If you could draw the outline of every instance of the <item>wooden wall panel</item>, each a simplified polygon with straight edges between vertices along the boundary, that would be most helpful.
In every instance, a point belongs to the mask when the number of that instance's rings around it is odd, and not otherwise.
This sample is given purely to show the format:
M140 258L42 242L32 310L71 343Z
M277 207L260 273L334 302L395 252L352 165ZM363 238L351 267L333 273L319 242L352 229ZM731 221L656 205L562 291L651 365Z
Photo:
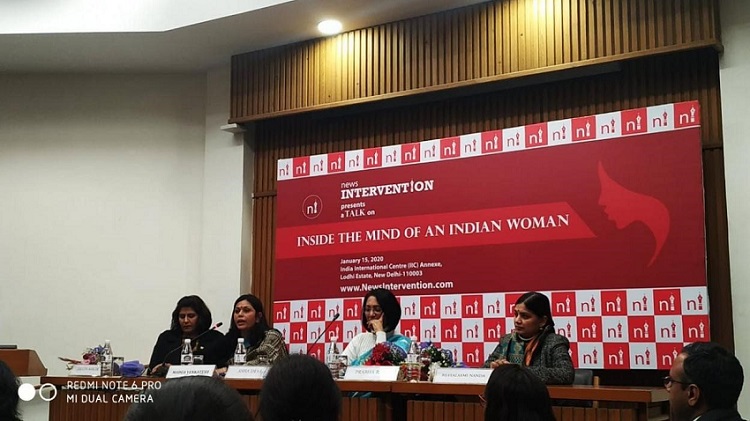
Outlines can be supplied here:
M453 98L416 105L400 106L377 110L358 110L351 106L345 114L318 113L298 115L258 122L256 127L253 274L253 290L268 306L272 301L274 263L275 171L277 159L411 142L552 120L601 113L624 109L697 99L701 104L702 135L705 190L709 297L711 301L711 330L713 338L729 348L733 348L733 333L729 279L729 268L718 68L718 53L712 48L630 60L622 63L619 71L599 75L504 90L461 98ZM645 384L658 384L658 373L654 373ZM640 378L631 376L620 379L623 384Z
M476 403L446 402L411 400L407 401L406 421L433 421L439 419L446 421L484 421L484 409L481 405Z
M484 408L481 404L475 403L430 401L408 400L407 404L406 421L484 421ZM637 421L639 410L632 408L590 408L555 406L553 410L557 421ZM644 415L647 411L644 407L641 411Z
M712 46L720 47L715 0L498 0L469 7L348 32L338 35L232 57L231 122L240 123L308 111L351 105L509 78L526 74L541 73L596 63L617 61L636 56Z

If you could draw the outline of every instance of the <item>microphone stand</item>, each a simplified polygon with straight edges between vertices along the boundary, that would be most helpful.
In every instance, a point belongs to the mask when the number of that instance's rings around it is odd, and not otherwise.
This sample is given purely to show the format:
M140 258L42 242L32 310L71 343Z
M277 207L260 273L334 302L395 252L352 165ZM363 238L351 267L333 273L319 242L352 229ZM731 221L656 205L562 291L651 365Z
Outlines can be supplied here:
M311 350L319 341L323 336L330 328L335 321L340 317L340 313L336 313L325 328L316 339L308 348L306 353L308 356Z

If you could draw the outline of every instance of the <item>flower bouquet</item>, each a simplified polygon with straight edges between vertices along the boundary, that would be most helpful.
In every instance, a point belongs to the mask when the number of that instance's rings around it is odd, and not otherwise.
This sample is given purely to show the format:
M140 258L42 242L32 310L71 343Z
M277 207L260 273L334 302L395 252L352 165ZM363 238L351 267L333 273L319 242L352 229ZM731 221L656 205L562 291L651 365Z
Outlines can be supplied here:
M420 350L423 356L423 360L425 355L429 357L430 364L437 364L441 367L450 367L454 366L454 359L452 353L436 346L432 342L428 341L429 342L422 342L420 345Z
M422 365L420 379L422 381L432 381L436 372L437 368L444 367L466 367L463 362L456 363L454 360L454 355L450 351L440 348L430 341L420 343L420 352L421 358L420 360Z
M67 370L72 370L74 365L82 364L85 365L93 365L98 364L104 361L104 346L99 345L91 348L87 348L83 351L81 359L75 359L63 357L58 357L58 359L66 363ZM133 361L125 362L121 359L113 358L112 374L116 376L133 377L137 377L145 374L145 367L138 361Z
M80 364L90 365L101 363L104 359L104 347L100 345L92 348L86 348L82 354L81 359L74 359L62 357L57 357L62 361L66 362L68 370L72 369L73 365Z
M406 353L404 350L397 346L388 342L384 342L375 345L370 356L365 363L365 365L369 365L392 366L399 365L406 359Z

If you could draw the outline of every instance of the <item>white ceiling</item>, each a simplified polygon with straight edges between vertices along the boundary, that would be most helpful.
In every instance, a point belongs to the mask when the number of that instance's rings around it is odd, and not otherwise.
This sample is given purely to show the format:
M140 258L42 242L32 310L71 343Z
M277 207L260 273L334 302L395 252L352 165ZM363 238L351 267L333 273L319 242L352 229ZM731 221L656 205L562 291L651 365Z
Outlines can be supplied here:
M294 0L222 0L213 2L202 0L129 0L125 3L108 0L25 0L21 1L5 0L0 2L0 34L82 33L99 32L153 32L164 31L270 7Z
M87 30L96 30L100 32L70 33L76 29L69 25L53 25L61 33L21 33L23 28L33 28L33 25L15 29L16 34L0 34L0 73L95 72L202 72L210 68L227 64L232 55L319 37L316 26L319 21L331 17L341 20L346 31L475 4L487 0L298 0L279 3L286 0L267 0L256 4L280 4L216 19L217 12L185 13L178 19L161 19L159 24L168 27L176 22L203 22L170 30L157 32L103 32L101 27L94 28L90 21L83 28ZM156 19L150 17L145 28L154 27ZM234 5L220 12L227 14L237 9ZM10 0L26 4L34 0ZM36 0L38 8L48 0ZM151 3L160 1L168 3L174 0L150 0ZM118 23L109 26L119 28L124 26ZM37 21L36 32L42 32ZM22 18L28 18L25 8ZM142 25L133 30L144 30Z

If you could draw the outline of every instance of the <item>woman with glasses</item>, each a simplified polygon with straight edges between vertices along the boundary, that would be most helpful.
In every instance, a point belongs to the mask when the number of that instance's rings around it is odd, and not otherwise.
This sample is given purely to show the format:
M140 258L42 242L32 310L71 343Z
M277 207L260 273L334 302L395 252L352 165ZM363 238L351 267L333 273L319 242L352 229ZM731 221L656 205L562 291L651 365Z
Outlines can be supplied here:
M376 344L385 342L389 342L408 352L411 341L404 336L394 332L400 320L401 314L401 308L398 301L391 291L379 288L369 291L363 299L362 314L362 324L365 331L355 336L342 353L347 356L350 365L362 365L369 359Z
M572 384L575 376L571 357L569 353L569 341L564 337L554 332L554 323L551 313L550 301L546 295L536 292L527 292L516 300L514 311L514 331L502 337L499 344L492 353L484 364L485 368L496 368L506 364L516 364L526 367L545 384Z

